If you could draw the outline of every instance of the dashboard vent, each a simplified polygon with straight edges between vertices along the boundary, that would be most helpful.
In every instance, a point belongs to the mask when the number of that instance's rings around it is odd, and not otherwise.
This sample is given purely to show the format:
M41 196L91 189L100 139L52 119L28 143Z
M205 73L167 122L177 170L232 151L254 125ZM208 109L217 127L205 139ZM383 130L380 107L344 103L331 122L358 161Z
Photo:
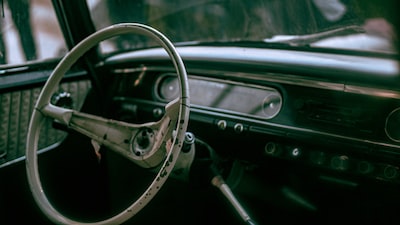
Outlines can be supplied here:
M307 100L298 111L298 117L299 121L303 124L309 125L313 128L317 128L325 130L336 130L340 129L341 133L345 127L348 132L352 132L356 131L364 133L372 133L374 128L373 123L373 110L363 107L358 106L354 103L352 106L346 105L341 105L328 103L316 100Z

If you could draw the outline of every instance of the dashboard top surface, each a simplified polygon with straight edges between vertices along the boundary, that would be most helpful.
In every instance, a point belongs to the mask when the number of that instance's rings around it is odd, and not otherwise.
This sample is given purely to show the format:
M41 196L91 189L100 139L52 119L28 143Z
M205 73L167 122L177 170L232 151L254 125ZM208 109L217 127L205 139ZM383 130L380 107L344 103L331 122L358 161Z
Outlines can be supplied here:
M325 69L327 73L332 72L350 72L354 74L361 74L373 76L385 76L386 79L399 77L399 72L398 61L395 59L368 56L352 55L337 54L318 52L296 51L292 50L272 49L247 48L243 47L219 47L191 46L189 47L177 47L177 50L184 61L203 61L212 62L246 64L263 66L279 65L283 64L287 66L295 66L297 70L307 67ZM126 61L132 61L144 59L153 60L161 60L168 59L167 52L160 48L154 48L115 55L107 59L106 63L118 63Z

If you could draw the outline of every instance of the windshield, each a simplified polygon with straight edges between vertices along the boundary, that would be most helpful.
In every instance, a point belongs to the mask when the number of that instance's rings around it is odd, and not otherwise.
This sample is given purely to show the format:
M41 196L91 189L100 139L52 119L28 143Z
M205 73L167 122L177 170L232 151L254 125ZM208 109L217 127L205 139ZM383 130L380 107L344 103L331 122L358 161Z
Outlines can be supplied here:
M100 29L109 25L122 22L137 22L149 25L164 33L171 41L177 44L193 44L206 43L234 45L243 44L254 44L267 46L271 43L297 47L343 49L368 52L395 53L394 41L395 37L391 23L385 16L383 4L371 4L375 1L357 0L243 0L178 0L173 1L153 0L87 0L96 29ZM101 51L106 54L115 52L156 46L156 44L140 36L130 35L124 35L101 44Z

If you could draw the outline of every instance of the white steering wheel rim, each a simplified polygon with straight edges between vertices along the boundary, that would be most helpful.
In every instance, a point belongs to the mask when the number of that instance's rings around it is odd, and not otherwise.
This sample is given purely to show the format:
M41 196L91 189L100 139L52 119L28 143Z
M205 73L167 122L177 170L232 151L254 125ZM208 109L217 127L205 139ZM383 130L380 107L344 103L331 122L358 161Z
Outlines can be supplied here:
M167 179L175 164L183 144L188 123L190 107L188 81L185 67L181 58L173 45L162 33L151 27L142 24L134 23L122 23L107 27L98 31L84 39L69 52L65 56L60 62L50 76L43 88L36 103L30 122L27 136L26 159L26 168L29 185L33 196L37 204L44 214L52 221L58 224L120 224L126 221L135 215L155 196ZM78 59L90 49L99 43L112 37L128 33L133 33L147 36L153 39L165 49L171 59L178 74L181 88L181 95L179 101L180 106L176 130L177 131L173 141L172 148L168 153L166 158L162 166L154 180L139 198L126 209L114 216L108 219L91 223L84 223L67 218L54 208L47 198L41 184L38 168L37 154L40 126L46 117L37 110L49 103L52 95L55 91L64 75Z

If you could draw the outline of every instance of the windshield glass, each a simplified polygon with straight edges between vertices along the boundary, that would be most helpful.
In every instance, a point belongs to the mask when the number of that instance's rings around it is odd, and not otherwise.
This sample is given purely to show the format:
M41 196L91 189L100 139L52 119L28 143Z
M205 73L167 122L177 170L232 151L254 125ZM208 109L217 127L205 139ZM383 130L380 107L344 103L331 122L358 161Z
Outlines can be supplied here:
M371 4L376 1L356 0L218 0L177 0L173 1L153 0L88 0L92 18L97 29L121 22L137 22L149 25L164 33L171 41L177 44L192 44L203 43L226 44L255 44L267 46L272 43L298 47L344 49L368 52L395 53L394 34L390 21L385 17L384 4ZM111 53L117 51L150 47L157 45L140 36L126 35L102 43L101 49L103 53Z

